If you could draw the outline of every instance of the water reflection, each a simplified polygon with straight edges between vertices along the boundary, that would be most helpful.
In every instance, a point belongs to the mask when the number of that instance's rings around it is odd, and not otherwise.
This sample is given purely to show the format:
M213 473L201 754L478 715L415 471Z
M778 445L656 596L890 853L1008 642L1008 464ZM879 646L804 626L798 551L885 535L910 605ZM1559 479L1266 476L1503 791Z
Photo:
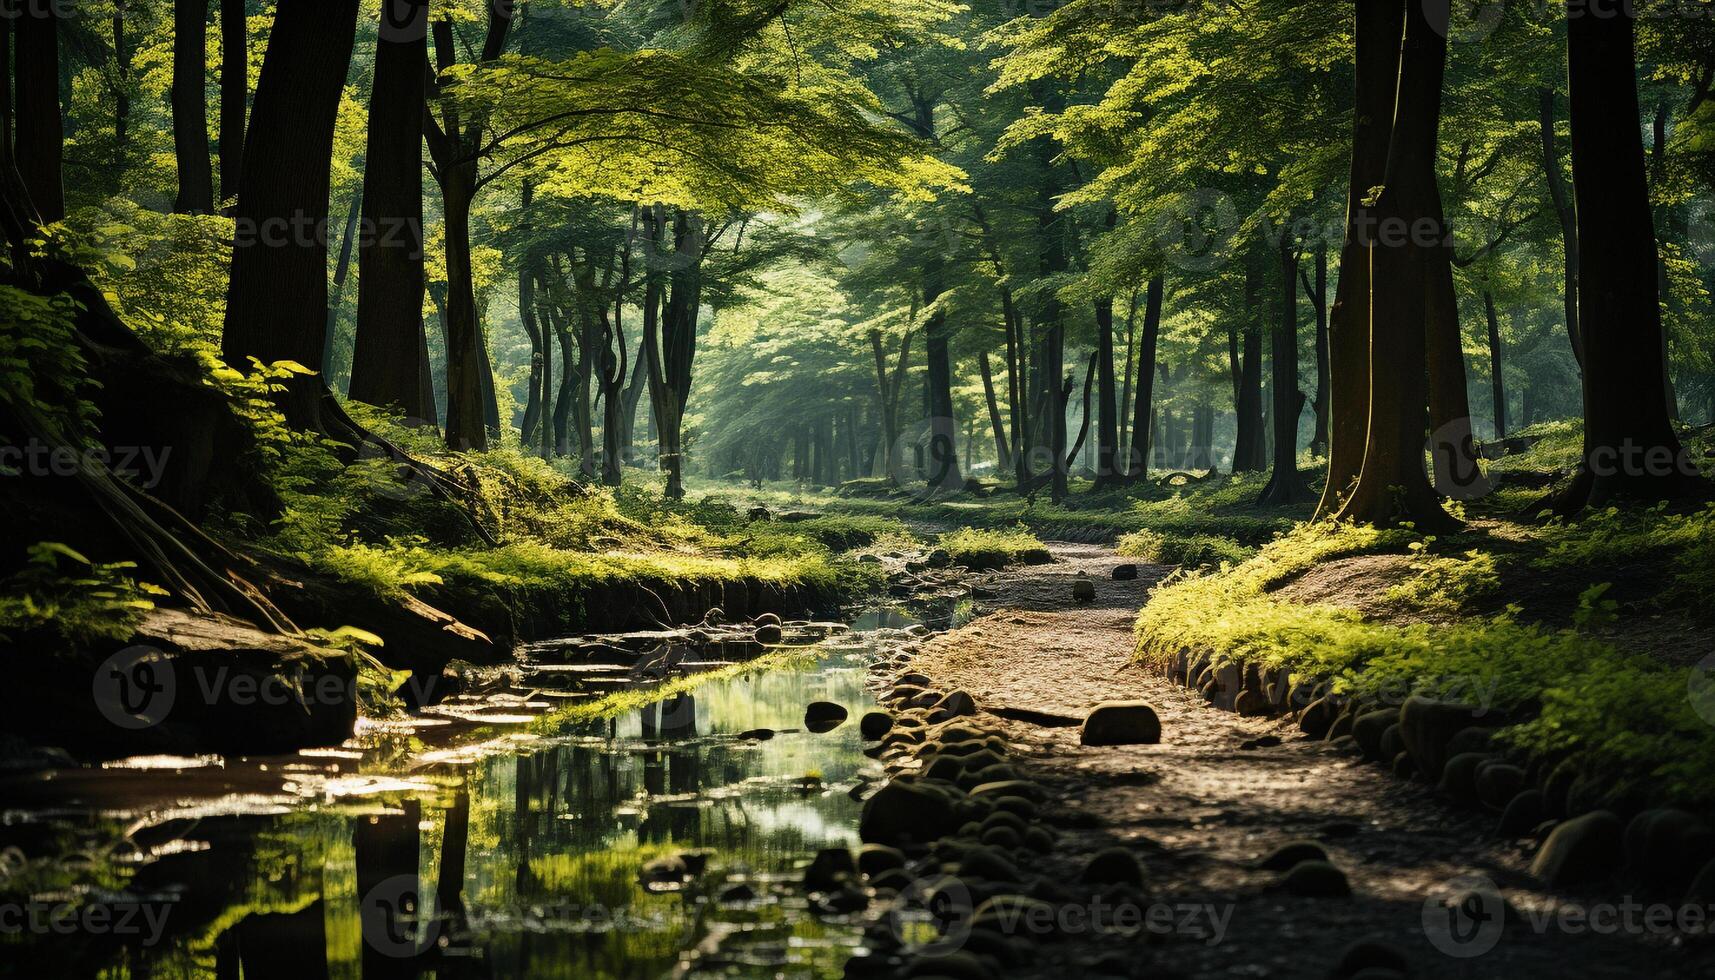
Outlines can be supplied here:
M858 935L856 926L810 916L796 886L796 867L821 847L856 843L857 805L846 792L867 768L855 722L819 736L802 731L804 706L815 700L836 700L857 716L870 707L854 653L813 664L713 681L621 715L591 720L562 735L520 743L529 750L489 755L467 763L385 772L409 779L358 803L327 800L264 815L155 820L81 815L0 827L0 839L17 848L0 890L5 901L60 903L64 910L133 903L155 910L155 932L47 926L0 933L0 976L386 978L404 976L634 978L685 975L837 976ZM662 860L706 867L672 890L643 886L644 865ZM760 728L778 733L767 741L737 737Z

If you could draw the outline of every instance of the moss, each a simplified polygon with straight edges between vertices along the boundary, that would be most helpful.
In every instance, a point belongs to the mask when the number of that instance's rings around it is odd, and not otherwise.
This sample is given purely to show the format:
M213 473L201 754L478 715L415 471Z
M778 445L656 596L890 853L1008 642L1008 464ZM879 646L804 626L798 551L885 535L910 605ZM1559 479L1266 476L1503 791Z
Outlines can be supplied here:
M967 528L939 535L937 545L950 555L954 564L973 569L998 569L1020 564L1043 564L1052 560L1048 549L1037 537L1021 526L1008 530Z
M1146 529L1123 535L1116 543L1117 554L1156 564L1180 565L1195 568L1241 562L1255 554L1255 550L1227 537L1203 534L1180 535Z

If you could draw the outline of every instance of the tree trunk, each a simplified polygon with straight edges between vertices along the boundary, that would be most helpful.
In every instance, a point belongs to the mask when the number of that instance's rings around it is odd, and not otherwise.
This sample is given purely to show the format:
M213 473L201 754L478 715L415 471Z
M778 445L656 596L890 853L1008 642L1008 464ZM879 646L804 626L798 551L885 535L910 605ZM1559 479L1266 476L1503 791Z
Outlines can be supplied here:
M1408 3L1398 71L1397 100L1382 192L1378 199L1369 238L1371 327L1370 344L1370 400L1363 460L1357 483L1337 514L1344 521L1390 526L1409 521L1425 532L1446 528L1453 523L1442 508L1424 473L1424 423L1427 398L1425 365L1429 313L1435 287L1435 261L1430 253L1445 238L1438 216L1435 165L1447 41L1430 22L1446 24L1450 0L1433 0L1424 4Z
M1672 106L1666 99L1658 103L1653 123L1649 181L1652 192L1659 188L1665 176L1668 123ZM1670 419L1678 420L1680 416L1677 392L1673 380L1671 366L1670 337L1664 321L1661 350L1661 367L1668 414ZM1665 256L1658 256L1656 267L1659 299L1665 309L1676 309ZM1672 216L1669 210L1659 218L1661 235L1668 238L1672 233Z
M205 214L213 212L213 181L206 120L206 44L208 13L208 0L174 0L174 41L171 101L174 141L178 175L178 192L174 209L176 213Z
M381 31L374 64L363 194L363 235L359 253L359 296L349 393L351 398L377 406L398 406L409 420L425 421L433 418L424 400L415 355L422 332L422 310L425 287L421 108L424 104L427 49L423 33L407 41L393 31ZM418 18L428 17L428 0L389 0L388 11L415 10ZM520 273L521 285L530 276Z
M1316 318L1315 351L1317 378L1317 392L1314 405L1315 415L1315 428L1311 446L1312 454L1326 458L1329 451L1330 429L1330 361L1327 282L1328 265L1326 243L1318 245L1316 256L1316 274L1311 296Z
M1158 273L1148 283L1144 319L1138 347L1131 444L1128 457L1128 476L1132 481L1145 480L1149 469L1152 430L1150 420L1152 416L1154 385L1157 368L1157 358L1164 289L1164 277Z
M58 222L66 216L62 174L64 133L59 94L59 23L63 15L58 4L46 4L35 15L10 17L15 35L13 71L16 85L15 140L14 162L28 196L44 223Z
M241 176L248 96L248 31L245 0L220 0L219 8L222 54L220 77L219 154L220 176L220 193L223 200L235 198L239 192Z
M1559 506L1564 512L1621 499L1661 500L1689 493L1701 484L1675 433L1668 412L1661 367L1662 321L1655 273L1658 256L1649 200L1639 116L1632 10L1621 6L1604 17L1569 8L1568 34L1573 170L1580 249L1578 269L1580 324L1584 348L1585 468Z
M348 281L354 245L357 235L362 203L361 191L351 198L343 225L341 244L336 261L329 294L320 368L325 387L334 388L335 358L339 318L343 308L343 294Z
M1503 352L1495 301L1491 292L1484 290L1483 295L1487 326L1487 337L1490 359L1492 410L1497 441L1507 439L1507 404L1505 392L1502 356Z
M936 490L959 491L964 485L956 450L957 428L951 394L950 332L945 311L936 308L931 314L925 330L928 405L930 418L930 438L927 481ZM925 276L924 301L926 306L934 305L941 292L939 260L931 260L930 269Z
M1424 256L1429 265L1429 295L1425 311L1428 379L1428 403L1431 432L1429 441L1434 487L1444 497L1467 501L1487 495L1492 488L1480 465L1471 416L1463 342L1452 264L1453 250L1432 158L1419 176L1438 236L1437 241L1425 244Z
M1312 496L1297 467L1297 447L1298 421L1306 398L1299 389L1297 318L1298 259L1295 253L1295 243L1283 235L1279 248L1279 258L1282 283L1281 314L1271 334L1272 388L1273 406L1272 419L1274 436L1272 475L1258 502L1262 504L1288 505L1309 501Z
M1568 191L1561 167L1555 128L1555 90L1546 86L1539 89L1540 161L1550 193L1552 204L1561 228L1563 245L1563 305L1567 337L1574 357L1582 370L1585 360L1585 352L1580 320L1579 288L1580 242L1575 202Z
M488 445L482 366L483 359L482 342L476 316L470 237L470 211L475 190L474 162L441 169L440 181L444 215L447 286L447 413L446 440L449 448L460 451L485 450Z
M1096 301L1098 377L1097 384L1097 409L1098 415L1095 490L1105 489L1124 480L1118 465L1119 423L1114 361L1113 301L1110 297Z
M555 406L554 369L554 348L556 333L552 325L552 319L541 315L541 305L535 294L541 284L540 279L541 270L539 260L529 274L532 280L531 297L533 310L532 316L541 338L541 371L538 379L539 389L534 395L539 407L538 423L540 456L543 460L552 460L556 445L554 440L553 421Z
M1374 238L1374 211L1366 201L1372 189L1384 182L1393 121L1401 39L1404 31L1404 3L1381 0L1356 4L1355 38L1356 55L1354 127L1346 226L1338 284L1328 326L1328 476L1316 516L1320 519L1335 514L1358 477L1364 459L1370 394L1370 311L1371 273L1368 249Z
M979 353L979 368L984 387L985 398L996 448L997 472L1003 472L1011 468L1010 451L1010 440L1000 412L987 350Z
M111 22L114 51L113 59L115 75L113 90L115 141L112 176L116 183L122 179L128 165L130 145L130 124L132 109L130 88L133 64L133 54L126 30L124 5L117 5ZM8 124L4 138L10 139L10 128Z
M1131 294L1125 327L1126 345L1125 356L1121 363L1120 372L1121 390L1118 403L1118 445L1121 474L1129 483L1131 473L1128 438L1130 433L1132 386L1133 382L1133 365L1136 349L1136 317L1140 290L1134 287Z
M242 370L253 356L264 364L290 359L320 372L327 324L328 298L327 243L319 231L326 223L335 124L354 39L358 0L281 0L255 97L252 126L245 148L245 168L253 178L239 199L236 215L240 231L233 252L223 343L223 359ZM289 423L301 429L323 431L322 400L327 390L322 378L298 376L288 381L281 403Z
M1260 247L1253 249L1246 259L1246 307L1239 364L1238 395L1235 405L1237 424L1233 466L1233 473L1261 472L1267 459L1263 433L1262 372L1262 337L1264 312L1262 306L1263 271Z
M527 448L535 447L542 418L542 381L545 363L541 329L536 318L534 288L534 270L527 255L521 265L518 278L518 289L520 320L530 342L531 355L526 405L520 428L520 443ZM522 200L526 209L530 195L530 185L526 183L523 189Z

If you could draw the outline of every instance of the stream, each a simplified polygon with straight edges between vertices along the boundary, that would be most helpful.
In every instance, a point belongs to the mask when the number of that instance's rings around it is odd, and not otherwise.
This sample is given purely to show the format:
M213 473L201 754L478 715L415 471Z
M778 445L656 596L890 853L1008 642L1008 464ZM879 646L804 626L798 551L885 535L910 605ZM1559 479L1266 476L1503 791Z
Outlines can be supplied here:
M869 662L928 628L898 611L874 611L845 626L787 623L783 644L804 654L767 669L743 669L758 646L697 633L691 647L655 634L573 638L530 646L523 663L488 677L481 688L404 722L365 722L347 745L267 759L151 757L9 777L0 782L0 976L260 977L523 976L594 978L729 976L837 977L862 936L862 918L809 909L801 868L820 848L857 845L858 788L882 772L863 752L857 720L875 705L864 686ZM803 730L808 703L838 703L850 713L844 725L819 734ZM694 686L686 676L718 671Z

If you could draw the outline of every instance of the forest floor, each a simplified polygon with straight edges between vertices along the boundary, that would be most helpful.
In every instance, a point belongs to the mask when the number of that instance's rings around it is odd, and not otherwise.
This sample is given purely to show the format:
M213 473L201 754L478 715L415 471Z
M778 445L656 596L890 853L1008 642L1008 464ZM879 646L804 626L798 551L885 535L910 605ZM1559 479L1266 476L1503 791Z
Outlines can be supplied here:
M1126 561L1104 546L1054 544L1055 565L1008 571L983 582L980 606L994 611L926 643L910 665L941 691L965 690L977 700L976 727L1000 733L1014 746L1013 760L1021 775L1046 789L1045 811L1076 812L1038 873L1053 881L1073 882L1093 855L1117 844L1140 860L1150 903L1175 909L1175 927L1156 937L1150 976L1330 976L1350 943L1380 941L1406 958L1416 976L1708 976L1713 951L1706 945L1689 955L1674 930L1644 929L1638 912L1613 931L1582 925L1582 913L1625 908L1613 895L1559 895L1542 890L1528 872L1533 844L1494 837L1494 814L1455 807L1424 783L1403 781L1327 741L1305 737L1290 723L1223 712L1134 660L1136 612L1170 568L1145 565L1136 581L1113 581L1112 569ZM1100 701L1146 699L1162 720L1160 745L1083 747L1076 728L1019 721L1031 712L1081 719ZM1320 844L1351 884L1350 898L1299 898L1278 889L1279 872L1259 869L1257 863L1281 844L1308 840ZM1442 903L1472 888L1472 874L1494 883L1523 917L1480 956L1465 936L1449 939L1451 918ZM1132 947L1091 932L1045 950L1038 976L1107 975L1102 954ZM1075 603L1071 581L1083 574L1095 584L1095 602Z

